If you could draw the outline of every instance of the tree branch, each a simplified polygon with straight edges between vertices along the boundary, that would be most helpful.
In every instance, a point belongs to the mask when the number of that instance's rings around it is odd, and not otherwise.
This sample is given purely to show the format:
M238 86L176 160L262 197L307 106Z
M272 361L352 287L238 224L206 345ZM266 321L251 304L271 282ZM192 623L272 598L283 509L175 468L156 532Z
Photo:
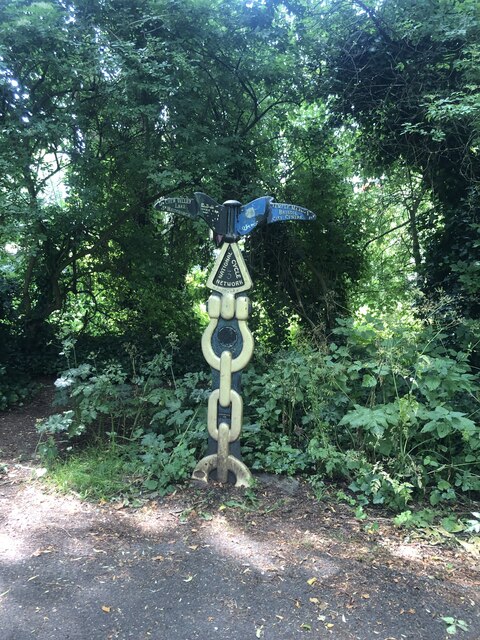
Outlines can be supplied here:
M370 244L391 233L397 230L410 224L410 218L402 223L394 227L375 237L369 240L363 245L362 250L365 250Z

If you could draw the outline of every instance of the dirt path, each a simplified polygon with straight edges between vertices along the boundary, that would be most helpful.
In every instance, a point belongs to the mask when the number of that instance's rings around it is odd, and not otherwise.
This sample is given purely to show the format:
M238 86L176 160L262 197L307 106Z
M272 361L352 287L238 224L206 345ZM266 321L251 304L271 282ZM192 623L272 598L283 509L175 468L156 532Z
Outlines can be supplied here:
M479 568L465 552L405 539L380 518L378 531L369 536L346 508L314 502L304 486L286 482L263 483L256 509L249 511L243 494L232 489L183 490L171 497L136 510L91 504L50 492L40 481L32 481L32 453L36 447L35 419L49 412L49 396L44 394L28 407L0 415L0 464L6 464L8 471L0 476L0 640L98 640L117 639L192 640L201 638L287 640L301 638L347 640L442 640L449 637L442 616L466 621L469 630L456 629L460 640L480 640Z

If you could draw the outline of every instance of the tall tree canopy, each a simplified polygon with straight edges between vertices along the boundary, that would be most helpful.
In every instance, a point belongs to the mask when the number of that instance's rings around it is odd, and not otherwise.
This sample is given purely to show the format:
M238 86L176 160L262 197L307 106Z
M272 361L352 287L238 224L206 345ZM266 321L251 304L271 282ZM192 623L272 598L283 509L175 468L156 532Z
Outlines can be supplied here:
M473 0L405 2L313 1L169 0L45 1L13 0L0 4L0 197L1 295L4 337L21 336L28 350L45 344L60 324L91 333L151 332L166 335L175 329L188 337L198 324L191 313L197 289L188 285L195 268L208 265L212 253L205 229L184 220L154 213L153 205L158 197L204 191L219 200L233 197L244 201L266 194L307 206L318 213L317 225L275 225L255 233L246 246L256 282L260 322L279 344L286 339L292 310L306 327L332 327L336 316L347 313L357 281L377 269L364 263L367 255L379 264L387 254L373 243L398 229L408 232L408 247L397 264L410 261L418 284L430 293L439 287L452 295L462 312L474 318L479 312L479 33L478 8ZM275 307L281 320L266 328L264 320ZM398 205L384 207L385 194L399 194ZM381 222L374 216L383 209Z
M416 263L421 261L418 232L427 229L421 274L430 293L438 286L456 298L456 305L469 316L478 317L480 310L479 180L480 176L480 17L477 1L447 0L438 3L431 0L397 2L385 0L377 3L356 1L322 5L322 10L314 12L315 18L329 34L320 44L322 67L321 92L330 96L332 111L360 128L359 144L365 166L378 173L388 173L391 167L399 163L420 175L423 185L421 192L428 190L434 208L410 224Z
M43 340L47 321L66 311L83 327L92 322L116 331L146 321L164 331L191 327L191 300L185 287L186 273L196 264L204 265L209 258L204 231L181 220L152 218L152 204L161 196L202 190L220 199L231 197L245 199L269 193L290 196L321 211L325 192L334 192L345 178L344 172L336 175L326 154L319 155L314 145L331 137L321 123L302 125L289 114L304 103L309 91L309 69L298 42L298 23L292 10L282 3L140 1L95 3L79 0L71 3L16 0L2 4L0 18L1 108L1 162L0 207L3 246L15 244L16 256L8 258L15 271L17 289L13 305L30 341ZM308 281L293 295L298 311L305 310L304 297L315 298L321 315L330 289L344 291L343 273L355 278L353 266L333 267L336 276L326 280L320 269L323 258L311 249L293 250L293 260L307 266L322 286L311 291ZM279 248L277 278L281 278L289 261L284 244ZM333 233L338 248L344 243L340 219ZM330 227L336 219L330 210ZM328 205L336 206L332 194ZM328 168L320 167L320 156Z

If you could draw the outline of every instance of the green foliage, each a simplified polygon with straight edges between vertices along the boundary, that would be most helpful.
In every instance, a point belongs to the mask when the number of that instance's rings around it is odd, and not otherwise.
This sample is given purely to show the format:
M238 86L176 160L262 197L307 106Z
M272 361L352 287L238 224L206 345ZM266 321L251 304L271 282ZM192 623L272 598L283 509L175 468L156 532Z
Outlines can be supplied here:
M128 494L131 489L132 477L128 463L130 451L109 447L97 442L61 463L50 459L50 467L47 479L58 489L65 492L74 492L84 499L106 500L124 494Z
M310 235L299 225L274 225L267 243L262 230L247 243L258 294L257 305L266 312L258 320L269 348L287 343L292 306L302 322L333 324L335 304L348 306L347 295L362 269L363 259L358 249L361 223L351 198L349 136L332 127L326 106L311 99L312 76L302 43L301 6L272 3L246 3L241 0L173 3L167 0L94 3L76 0L68 6L58 0L37 3L13 0L0 8L0 97L0 306L6 309L5 341L19 340L9 358L13 365L20 354L38 353L66 330L87 340L98 336L167 335L174 330L187 342L199 338L194 306L206 297L203 283L193 282L192 273L209 265L212 255L205 226L152 210L159 196L188 195L203 189L219 200L232 196L243 201L268 193L317 210L319 218ZM271 322L269 312L281 302L283 322Z
M9 375L6 367L0 366L0 412L14 405L21 405L34 394L38 387L38 385L30 381L27 377L23 378L17 374L13 376Z
M472 512L473 519L471 519L467 520L467 532L479 534L480 532L480 513L478 512Z
M302 473L307 469L322 478L345 479L361 501L402 509L415 497L428 496L432 505L458 500L459 495L480 490L480 428L476 419L479 412L479 382L469 366L467 353L451 351L442 344L443 334L417 324L390 318L388 322L369 317L359 321L341 320L334 334L336 338L323 352L306 345L299 350L277 354L262 373L247 374L246 388L249 425L245 428L246 452L254 467L289 473Z
M444 621L447 626L445 631L450 635L455 635L459 631L464 631L464 632L468 631L468 624L464 620L455 618L450 616L442 617L442 621Z
M269 444L264 452L260 451L256 452L253 468L275 473L280 474L293 475L305 470L309 465L309 459L305 452L300 449L290 446L288 437L285 435L280 437L279 441L274 441Z
M23 350L39 349L47 324L93 334L118 334L130 330L155 332L165 336L173 330L189 337L196 326L192 306L197 294L185 283L191 269L208 264L211 256L206 227L153 211L153 204L160 196L206 190L218 199L260 196L265 166L277 167L283 144L279 133L288 106L299 103L304 73L292 20L281 6L230 2L110 1L104 5L78 0L67 6L61 1L33 2L14 0L0 7L0 93L2 104L0 119L0 259L2 282L0 297L23 336Z
M162 494L173 490L174 485L190 478L205 440L205 431L197 421L192 428L193 418L185 428L174 430L167 435L153 433L151 432L134 434L138 441L138 457L139 461L135 466L136 473L142 475L144 489Z
M37 427L40 437L38 451L46 463L53 466L55 478L62 477L61 466L65 467L65 474L71 477L70 485L83 494L88 471L83 468L96 464L95 446L89 448L78 457L78 446L83 442L93 442L106 456L107 462L116 458L122 462L113 466L111 483L109 470L106 485L118 492L122 484L117 477L119 473L130 478L134 486L143 486L146 490L161 493L171 490L173 484L189 478L205 441L204 424L206 413L205 373L189 373L177 380L172 374L172 353L163 351L149 360L143 360L130 345L126 345L126 352L129 357L129 367L113 360L104 366L98 366L92 361L66 370L56 381L57 392L56 403L71 408L39 422ZM105 483L101 481L100 492L106 492ZM62 466L59 461L61 454L66 456ZM88 491L98 495L92 484Z
M435 517L435 513L433 509L429 508L425 508L414 512L407 510L403 511L394 517L394 525L405 528L415 528L413 527L424 528L432 525Z
M218 200L234 197L245 202L265 193L309 207L317 213L316 224L268 225L247 238L244 251L256 285L253 327L264 354L244 376L245 406L244 452L252 468L291 474L306 474L319 495L328 480L341 480L353 492L360 517L366 501L402 510L416 497L427 498L434 507L479 489L479 249L479 18L474 0L384 2L362 8L344 0L335 3L168 0L45 1L11 0L0 9L0 410L26 398L29 376L57 370L56 346L63 337L69 365L57 381L58 401L65 411L39 424L41 454L52 462L80 442L108 441L107 454L123 461L116 471L159 493L187 477L202 444L207 382L190 355L204 321L199 307L207 295L203 280L213 255L203 225L152 210L158 197L206 191ZM366 310L397 309L396 317L366 316ZM181 349L173 361L171 335L180 335ZM350 317L356 307L362 310L361 320ZM414 305L416 318L405 315Z
M315 44L325 57L325 67L318 85L321 95L331 97L332 110L348 126L353 126L358 133L357 148L363 165L370 174L384 177L399 162L418 175L423 189L431 191L430 206L418 212L417 203L406 194L402 194L403 205L408 211L405 217L411 236L412 253L423 290L433 299L442 290L455 298L455 307L469 317L478 318L479 280L478 180L480 171L478 144L480 138L478 89L480 80L478 72L480 23L477 3L460 0L447 0L441 3L387 1L360 11L354 3L340 2L324 13L324 31Z
M200 400L194 395L200 396L195 387L204 381L205 377L202 373L187 373L180 383L175 380L172 369L173 353L164 351L145 361L134 346L127 344L124 348L124 358L121 362L113 360L96 362L94 354L90 361L68 369L56 380L57 396L56 401L57 405L69 405L73 408L68 412L69 420L73 411L72 423L76 429L93 430L99 435L108 431L118 433L129 437L139 426L151 425L151 428L160 430L179 425L192 414L191 408L172 418L171 414L187 400L195 405ZM46 425L42 423L40 428L45 430L54 418L50 418Z
M244 373L245 423L241 446L248 464L254 469L290 475L308 475L316 493L322 494L326 480L346 482L356 508L372 503L406 513L405 508L413 499L428 498L432 506L451 503L480 489L480 429L476 420L479 412L479 380L470 367L467 353L451 351L443 342L444 332L433 323L430 327L402 317L381 319L370 317L340 320L333 336L336 340L320 348L305 342L293 349L273 354ZM58 404L67 404L69 409L40 423L41 451L51 461L65 440L70 446L81 438L106 438L129 463L129 472L145 490L162 493L190 476L206 440L206 411L209 382L205 373L188 373L176 379L172 373L172 352L163 351L148 361L127 344L128 364L112 361L99 367L92 361L67 369L56 382Z
M85 425L75 421L75 416L73 410L68 410L58 414L54 414L42 420L37 423L37 431L40 435L40 440L37 448L37 452L44 461L51 463L56 459L59 453L58 444L59 440L59 436L65 435L67 440L80 436L85 430Z

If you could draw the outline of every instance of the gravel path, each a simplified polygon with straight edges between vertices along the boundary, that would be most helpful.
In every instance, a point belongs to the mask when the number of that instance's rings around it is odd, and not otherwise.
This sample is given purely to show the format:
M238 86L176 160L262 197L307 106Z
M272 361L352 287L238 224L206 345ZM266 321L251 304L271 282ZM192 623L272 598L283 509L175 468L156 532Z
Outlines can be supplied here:
M32 458L36 443L34 420L50 411L49 398L44 394L35 404L0 415L1 461L8 468L0 477L0 640L62 640L153 639L157 640L238 639L293 640L297 638L348 640L441 640L451 637L442 616L465 621L469 630L456 629L459 640L480 640L479 564L462 550L426 544L423 540L408 541L380 517L378 531L369 535L346 507L319 503L310 498L306 487L292 482L262 478L258 507L250 511L242 493L232 488L183 489L162 501L151 501L140 509L83 502L73 496L56 495L42 481L32 480L37 470Z

